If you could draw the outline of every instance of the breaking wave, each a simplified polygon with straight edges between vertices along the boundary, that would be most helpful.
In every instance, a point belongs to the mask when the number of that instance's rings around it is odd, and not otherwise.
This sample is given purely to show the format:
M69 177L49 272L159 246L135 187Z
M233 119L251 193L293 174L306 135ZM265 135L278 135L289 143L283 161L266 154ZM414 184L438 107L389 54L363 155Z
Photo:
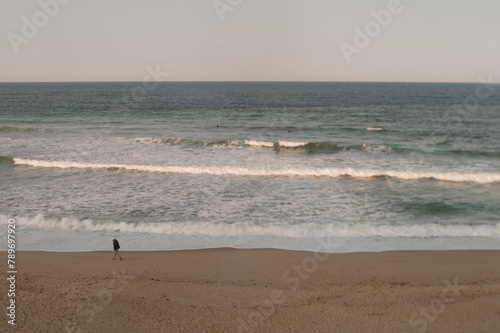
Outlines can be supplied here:
M134 165L99 163L86 163L67 161L51 161L14 158L14 163L18 165L25 165L34 167L55 168L103 169L118 169L136 171L166 173L197 174L243 176L278 176L321 177L330 177L334 178L343 176L347 176L357 178L384 177L398 178L405 180L432 179L442 181L459 182L465 182L488 183L500 182L500 173L477 173L443 172L407 171L342 168L288 168L274 169L213 166L205 167L187 166Z
M195 140L191 139L173 138L168 137L166 138L139 138L139 137L132 140L138 143L148 144L154 144L177 145L188 145L201 147L224 146L232 145L238 143L231 141L227 140L213 141Z
M19 227L23 228L28 227L65 230L129 232L134 233L152 233L170 235L209 236L270 236L296 238L311 237L377 237L400 238L423 238L442 237L446 238L465 237L500 237L500 223L495 225L443 225L430 223L417 225L380 225L369 223L362 223L355 225L350 224L332 223L320 225L316 223L292 224L282 223L261 225L243 222L231 223L193 222L189 223L161 222L122 222L110 220L72 217L46 217L41 214L34 216L19 216L15 218Z
M381 153L387 153L398 152L402 153L409 152L409 149L398 148L382 145L373 145L369 144L355 145L346 145L324 142L319 143L303 141L287 141L283 140L273 141L251 140L252 139L238 140L229 140L209 141L190 139L174 138L168 137L166 138L136 138L132 139L134 142L144 144L161 144L174 146L175 145L182 145L200 147L226 147L230 146L243 147L249 147L271 149L277 152L286 152L311 154L320 153L334 153L344 151L365 151ZM131 139L127 139L129 142Z

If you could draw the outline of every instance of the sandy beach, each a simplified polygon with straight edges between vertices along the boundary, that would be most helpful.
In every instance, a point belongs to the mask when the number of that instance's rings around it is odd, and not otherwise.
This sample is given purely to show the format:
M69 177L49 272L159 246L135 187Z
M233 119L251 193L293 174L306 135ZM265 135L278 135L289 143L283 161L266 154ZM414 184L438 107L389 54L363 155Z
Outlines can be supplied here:
M387 0L273 1L228 0L188 1L11 0L1 2L0 155L0 305L3 309L2 333L500 333L500 45L498 41L500 2Z
M123 261L111 261L111 252L64 253L44 252L18 252L18 270L16 285L16 332L500 332L500 251L439 251L331 254L260 249L242 250L224 249L160 252L122 252ZM7 284L3 284L2 305L7 303ZM3 328L10 326L4 316ZM3 260L1 270L8 271Z

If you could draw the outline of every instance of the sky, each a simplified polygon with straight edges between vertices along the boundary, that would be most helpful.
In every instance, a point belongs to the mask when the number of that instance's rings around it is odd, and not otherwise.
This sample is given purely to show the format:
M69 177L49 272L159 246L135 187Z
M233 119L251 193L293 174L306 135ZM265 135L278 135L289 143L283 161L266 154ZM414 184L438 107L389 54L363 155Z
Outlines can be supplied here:
M167 81L380 81L403 82L476 82L478 77L491 75L493 82L500 82L500 18L500 0L490 0L242 0L0 0L0 82L125 81L142 81L150 67L168 73Z

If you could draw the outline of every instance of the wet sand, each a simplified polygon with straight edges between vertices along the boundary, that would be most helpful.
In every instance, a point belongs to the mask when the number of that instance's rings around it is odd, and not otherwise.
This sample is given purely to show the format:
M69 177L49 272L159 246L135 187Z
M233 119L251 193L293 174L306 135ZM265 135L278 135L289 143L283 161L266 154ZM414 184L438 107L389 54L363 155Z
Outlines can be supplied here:
M369 253L331 254L265 249L241 250L221 249L157 252L120 252L125 260L111 261L112 252L63 253L18 251L16 283L16 332L23 332L500 332L500 251L420 251ZM4 283L1 304L8 305L8 284ZM1 331L15 331L7 323L8 317L4 316ZM0 266L3 272L7 271L6 260L2 260Z

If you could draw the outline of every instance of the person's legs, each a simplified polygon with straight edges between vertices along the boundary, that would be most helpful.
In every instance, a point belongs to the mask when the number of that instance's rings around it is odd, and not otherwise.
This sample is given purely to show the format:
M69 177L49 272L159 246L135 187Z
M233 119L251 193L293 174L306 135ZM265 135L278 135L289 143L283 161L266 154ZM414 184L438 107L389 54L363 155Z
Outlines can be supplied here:
M118 250L115 250L115 255L118 255L120 261L121 259L122 261L122 258L119 253Z

